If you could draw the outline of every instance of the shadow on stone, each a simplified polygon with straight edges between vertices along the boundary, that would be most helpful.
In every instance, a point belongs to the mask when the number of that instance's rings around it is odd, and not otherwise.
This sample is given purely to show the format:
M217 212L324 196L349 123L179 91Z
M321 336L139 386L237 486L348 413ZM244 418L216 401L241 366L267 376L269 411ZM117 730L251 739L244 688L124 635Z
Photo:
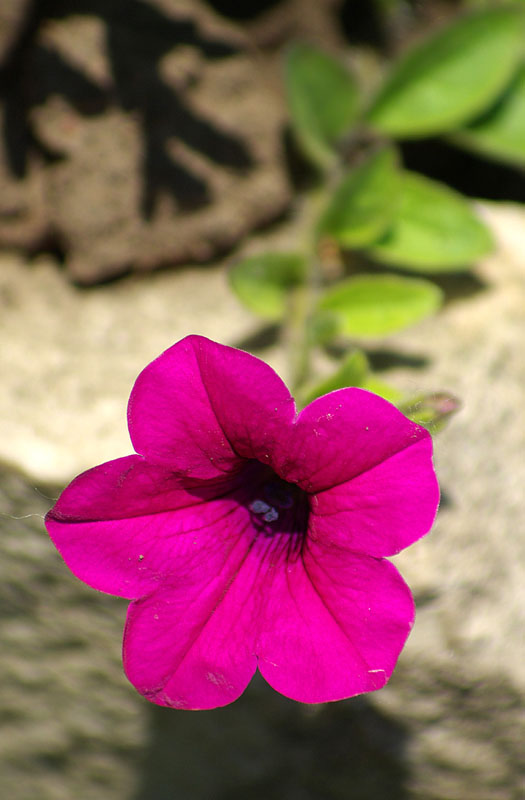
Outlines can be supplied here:
M31 122L31 111L53 94L61 95L79 113L83 115L101 114L113 103L134 114L140 122L143 137L142 190L140 209L144 219L153 215L159 194L164 191L172 195L181 208L190 209L211 203L211 197L205 180L173 157L169 150L170 140L176 139L219 166L236 170L249 169L253 164L253 158L242 139L224 130L185 104L183 96L165 83L159 71L159 64L163 56L176 47L195 47L207 60L222 59L237 53L237 48L231 44L203 36L192 19L167 17L159 10L138 0L79 0L73 4L67 0L44 0L33 5L18 40L0 70L0 90L5 106L2 136L8 165L14 177L23 178L26 173L29 153L34 151L51 160L61 157L60 153L50 153L34 134ZM111 68L112 86L103 88L65 60L59 53L42 45L36 39L45 21L64 18L73 13L99 17L105 26L107 51Z
M429 177L447 184L462 193L475 198L481 197L491 200L502 200L518 202L525 202L525 178L523 172L513 167L469 152L437 138L430 138L422 140L408 140L401 143L401 150L405 167L420 172Z
M240 700L228 707L206 712L184 712L152 706L149 713L150 731L149 745L145 751L140 786L131 800L238 800L248 797L254 800L265 800L269 797L356 800L405 799L406 771L402 760L407 736L402 727L373 708L366 698L355 698L349 701L312 707L297 704L277 694L258 675Z
M217 13L239 21L250 20L267 12L271 9L279 4L281 0L250 0L240 3L236 0L207 0Z
M276 345L279 339L280 328L278 324L265 325L254 332L234 342L232 346L255 353L259 352Z
M381 371L401 367L413 369L422 369L429 365L429 361L428 357L415 354L402 353L391 350L378 348L373 350L367 350L366 353L373 371Z
M444 298L445 304L456 300L469 298L473 296L487 288L487 284L473 271L464 270L452 273L435 274L431 276L432 280L440 287L444 294Z

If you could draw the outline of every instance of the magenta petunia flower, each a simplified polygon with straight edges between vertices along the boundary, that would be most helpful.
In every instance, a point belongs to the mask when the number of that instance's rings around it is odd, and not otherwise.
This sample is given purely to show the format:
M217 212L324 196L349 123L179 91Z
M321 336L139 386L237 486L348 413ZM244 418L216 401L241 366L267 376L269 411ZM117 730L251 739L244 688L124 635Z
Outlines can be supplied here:
M272 687L290 698L307 703L329 702L380 688L387 682L414 621L412 594L393 565L382 557L394 554L424 535L432 525L438 502L438 488L431 460L431 439L427 431L404 417L394 406L370 392L353 388L338 390L314 401L298 414L286 386L268 365L247 353L191 335L167 350L140 374L133 389L128 408L129 431L136 454L105 463L80 475L65 490L45 520L52 539L73 574L98 590L130 599L122 652L126 674L137 689L152 702L177 708L206 709L229 704L243 692L257 668Z

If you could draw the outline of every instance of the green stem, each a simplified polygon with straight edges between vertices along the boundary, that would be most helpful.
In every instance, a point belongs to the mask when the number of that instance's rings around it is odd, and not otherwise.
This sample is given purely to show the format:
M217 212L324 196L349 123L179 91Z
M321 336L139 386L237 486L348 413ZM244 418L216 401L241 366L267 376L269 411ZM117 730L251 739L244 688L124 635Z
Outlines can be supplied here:
M292 392L300 404L301 393L310 376L310 367L312 343L310 331L310 326L322 280L322 271L318 253L317 224L320 210L326 202L328 195L327 186L331 183L327 181L307 197L302 214L303 220L302 226L306 232L304 251L307 262L306 278L303 284L292 290L289 300L289 315L285 327L288 350L290 381Z
M292 291L289 304L290 309L287 328L290 380L292 392L295 396L299 395L302 387L307 381L309 376L310 346L308 331L308 325L312 304L309 285L305 284Z

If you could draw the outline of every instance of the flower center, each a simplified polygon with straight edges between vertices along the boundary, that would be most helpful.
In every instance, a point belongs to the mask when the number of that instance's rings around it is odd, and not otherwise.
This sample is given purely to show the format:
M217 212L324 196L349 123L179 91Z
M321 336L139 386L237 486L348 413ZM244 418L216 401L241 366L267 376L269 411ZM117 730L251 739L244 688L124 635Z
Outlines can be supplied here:
M305 536L308 524L309 508L308 495L296 485L289 483L278 477L272 472L264 469L264 474L258 475L253 496L248 505L254 527L259 531L268 536L284 533Z

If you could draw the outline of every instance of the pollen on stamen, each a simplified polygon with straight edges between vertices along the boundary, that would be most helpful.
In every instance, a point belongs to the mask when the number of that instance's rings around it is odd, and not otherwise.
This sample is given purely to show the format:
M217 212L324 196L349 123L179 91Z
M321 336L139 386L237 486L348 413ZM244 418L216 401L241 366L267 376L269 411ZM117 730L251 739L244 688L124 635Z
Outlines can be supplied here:
M265 502L259 499L257 499L250 504L249 508L253 513L258 514L264 514L270 511L271 506Z

